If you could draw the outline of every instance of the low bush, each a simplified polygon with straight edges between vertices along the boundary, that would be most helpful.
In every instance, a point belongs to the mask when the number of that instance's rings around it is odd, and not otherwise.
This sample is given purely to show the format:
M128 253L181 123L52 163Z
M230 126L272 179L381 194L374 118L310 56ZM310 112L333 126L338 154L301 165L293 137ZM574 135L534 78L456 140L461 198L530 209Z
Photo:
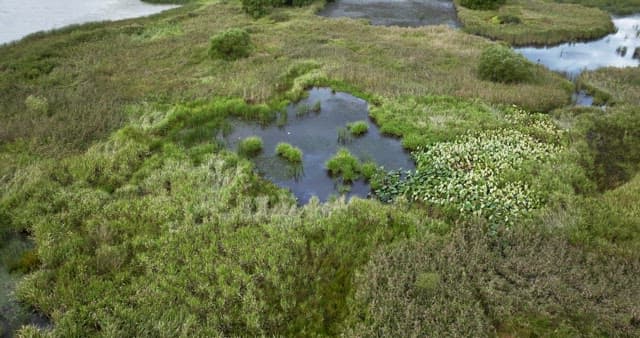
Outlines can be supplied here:
M479 10L484 10L497 9L507 1L505 0L460 0L460 4L465 7L472 9Z
M249 56L252 48L252 44L250 36L246 30L238 28L231 28L214 35L210 42L209 55L214 58L219 58L227 60L234 60Z
M342 178L343 182L351 182L358 179L361 173L361 166L357 158L352 155L347 149L343 148L338 151L336 155L330 159L325 164L329 172L333 176L338 176Z
M298 148L291 145L287 143L281 142L276 147L276 154L281 157L292 163L298 163L302 162L302 151Z
M530 81L533 76L533 64L528 61L525 57L517 53L507 46L500 44L495 44L486 48L480 56L478 72L479 76L482 80L505 83L517 83Z
M263 147L263 142L261 138L257 136L250 136L241 141L238 147L238 153L245 156L252 157L256 156L262 151Z
M365 121L358 121L351 123L347 124L347 128L348 128L350 133L355 136L361 136L368 132L369 127L367 122Z

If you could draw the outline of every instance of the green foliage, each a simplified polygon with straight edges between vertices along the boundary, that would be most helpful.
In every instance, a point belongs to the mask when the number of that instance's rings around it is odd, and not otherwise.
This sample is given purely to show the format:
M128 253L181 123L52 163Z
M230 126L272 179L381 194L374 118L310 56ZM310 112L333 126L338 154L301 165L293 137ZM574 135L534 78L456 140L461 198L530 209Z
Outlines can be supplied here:
M543 164L553 159L558 150L555 146L539 142L529 136L513 130L502 130L461 137L454 142L438 143L424 149L419 149L413 154L417 165L416 171L403 178L393 172L375 192L383 202L401 195L412 201L419 201L428 205L441 208L446 214L485 218L493 230L503 226L513 226L517 220L543 205L543 200L527 183L506 177L505 173L517 171L527 163Z
M515 228L496 239L487 236L475 225L456 229L446 238L425 236L392 245L378 251L356 279L357 290L350 306L353 311L347 320L345 336L393 336L399 332L407 336L473 336L542 337L569 336L596 337L617 335L635 336L640 333L635 312L637 304L634 294L640 291L640 283L635 276L640 270L636 260L619 257L603 257L576 246L557 233L547 231L537 224L531 229Z
M334 156L325 163L325 165L331 175L336 176L341 178L343 182L348 183L358 179L361 174L361 165L358 159L351 154L346 148L341 148Z
M366 180L371 181L374 176L378 175L381 171L381 169L375 162L371 161L367 161L361 165L360 170L363 176Z
M588 156L583 163L591 177L602 191L616 187L631 179L640 169L640 109L636 106L624 106L610 109L605 113L597 111L579 116L579 128L584 139L584 146L583 153Z
M276 154L291 163L302 163L302 152L299 148L295 147L287 143L281 142L276 145Z
M371 107L371 116L380 127L381 133L401 137L404 148L413 150L441 141L449 141L470 131L490 130L505 126L507 122L502 119L499 111L485 104L463 100L451 97L433 96L407 97L391 101L385 101L382 105Z
M580 4L585 6L596 7L610 12L617 15L627 15L639 12L640 10L640 0L553 0L560 3L569 3Z
M460 0L460 4L465 7L472 9L479 10L484 10L495 9L506 3L506 0Z
M217 34L211 38L209 51L209 55L214 58L221 58L227 60L234 60L249 56L253 47L249 33L245 30L240 28L231 28Z
M495 44L486 48L481 54L478 69L478 74L481 79L495 82L510 83L526 82L531 80L533 76L533 65L523 56L517 53L507 46L500 44Z
M368 123L365 121L358 121L347 124L347 127L350 133L355 136L361 136L367 133L369 128Z
M263 16L267 14L271 8L275 7L292 6L304 6L314 1L312 0L242 0L242 7L245 12L254 18L258 18Z
M501 24L499 25L508 24L518 24L522 23L521 19L518 16L509 14L500 14L502 15L495 16L490 20L496 24Z
M257 155L262 151L263 147L263 142L261 138L257 136L252 136L246 138L242 140L238 146L238 150L239 154L246 156L253 157Z

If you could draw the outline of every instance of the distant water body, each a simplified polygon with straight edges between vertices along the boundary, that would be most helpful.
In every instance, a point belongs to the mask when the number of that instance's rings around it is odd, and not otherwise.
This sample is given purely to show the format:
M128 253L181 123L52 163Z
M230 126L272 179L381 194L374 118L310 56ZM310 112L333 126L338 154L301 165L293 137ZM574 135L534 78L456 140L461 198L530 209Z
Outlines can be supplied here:
M576 78L583 70L593 70L604 67L635 67L640 65L640 14L612 19L618 31L600 39L592 41L575 43L567 43L551 47L539 48L533 47L517 48L516 50L533 62L540 63L552 70L565 73L570 78Z
M115 20L146 16L176 7L172 5L154 5L145 3L139 0L0 0L0 44L11 42L22 38L32 33L54 29L74 24L79 24L96 21Z

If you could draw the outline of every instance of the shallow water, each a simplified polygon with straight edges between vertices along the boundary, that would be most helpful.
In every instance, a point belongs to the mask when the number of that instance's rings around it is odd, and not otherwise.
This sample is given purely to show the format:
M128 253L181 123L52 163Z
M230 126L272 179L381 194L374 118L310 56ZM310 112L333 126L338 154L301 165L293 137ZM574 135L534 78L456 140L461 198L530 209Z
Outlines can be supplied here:
M522 54L531 61L542 64L551 70L564 73L571 79L575 79L583 70L593 70L604 67L631 67L640 65L640 57L634 58L633 55L636 48L640 48L640 14L632 16L612 19L618 31L603 38L595 41L575 43L568 43L552 47L538 48L534 47L516 48L515 50Z
M331 197L339 195L338 182L329 176L324 164L343 146L362 161L371 160L388 170L397 169L414 169L414 164L402 147L400 140L383 136L373 122L369 120L367 102L346 93L334 93L328 88L315 88L309 91L309 97L287 108L288 122L283 128L276 125L264 127L251 123L239 122L234 123L234 131L225 138L231 148L236 149L240 141L249 136L260 136L264 143L264 151L254 159L258 172L279 186L290 189L301 204L307 203L312 196L317 196L321 201L325 201ZM357 120L368 120L370 130L363 136L358 138L354 137L352 141L344 145L338 143L337 129ZM275 148L278 142L287 142L301 149L303 153L303 162L301 170L281 159L275 153ZM353 184L347 196L357 196L366 197L371 189L362 179ZM297 117L298 107L302 105L313 106L316 102L320 102L322 110L318 113L311 112L303 117Z
M176 7L172 5L155 5L144 3L139 0L0 0L0 44L18 40L32 33L59 28L73 24L80 24L95 21L116 20L150 15L168 9Z
M455 8L452 1L442 0L338 0L334 2L329 2L319 15L329 17L347 17L359 19L368 19L374 25L414 27L429 25L447 25L458 28L459 24Z

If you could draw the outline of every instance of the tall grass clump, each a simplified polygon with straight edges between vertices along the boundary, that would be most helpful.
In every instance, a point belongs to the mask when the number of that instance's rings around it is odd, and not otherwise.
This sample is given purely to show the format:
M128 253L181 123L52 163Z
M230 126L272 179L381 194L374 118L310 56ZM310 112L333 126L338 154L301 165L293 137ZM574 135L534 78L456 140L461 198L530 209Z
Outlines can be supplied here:
M239 28L230 28L215 35L211 38L209 51L209 55L214 58L219 58L227 60L234 60L249 56L252 48L252 44L250 36L246 30Z
M347 127L350 133L355 136L361 136L368 132L369 126L367 122L365 121L358 121L351 123L347 124Z
M506 0L460 0L460 4L465 7L476 10L485 10L496 9L502 5L505 4Z
M533 65L523 56L517 53L507 46L502 44L494 44L484 49L480 57L479 63L478 74L481 79L495 82L506 83L517 83L526 82L532 79L533 75Z
M348 183L358 179L361 175L361 165L358 159L354 156L345 148L341 148L332 158L327 161L325 165L329 172L333 176L337 176L342 178L343 182Z
M238 147L238 151L241 155L249 157L253 157L257 155L262 151L263 147L263 142L261 138L257 136L250 136L241 141Z
M302 151L298 148L288 143L281 142L277 144L276 149L276 154L289 162L294 163L302 163Z

